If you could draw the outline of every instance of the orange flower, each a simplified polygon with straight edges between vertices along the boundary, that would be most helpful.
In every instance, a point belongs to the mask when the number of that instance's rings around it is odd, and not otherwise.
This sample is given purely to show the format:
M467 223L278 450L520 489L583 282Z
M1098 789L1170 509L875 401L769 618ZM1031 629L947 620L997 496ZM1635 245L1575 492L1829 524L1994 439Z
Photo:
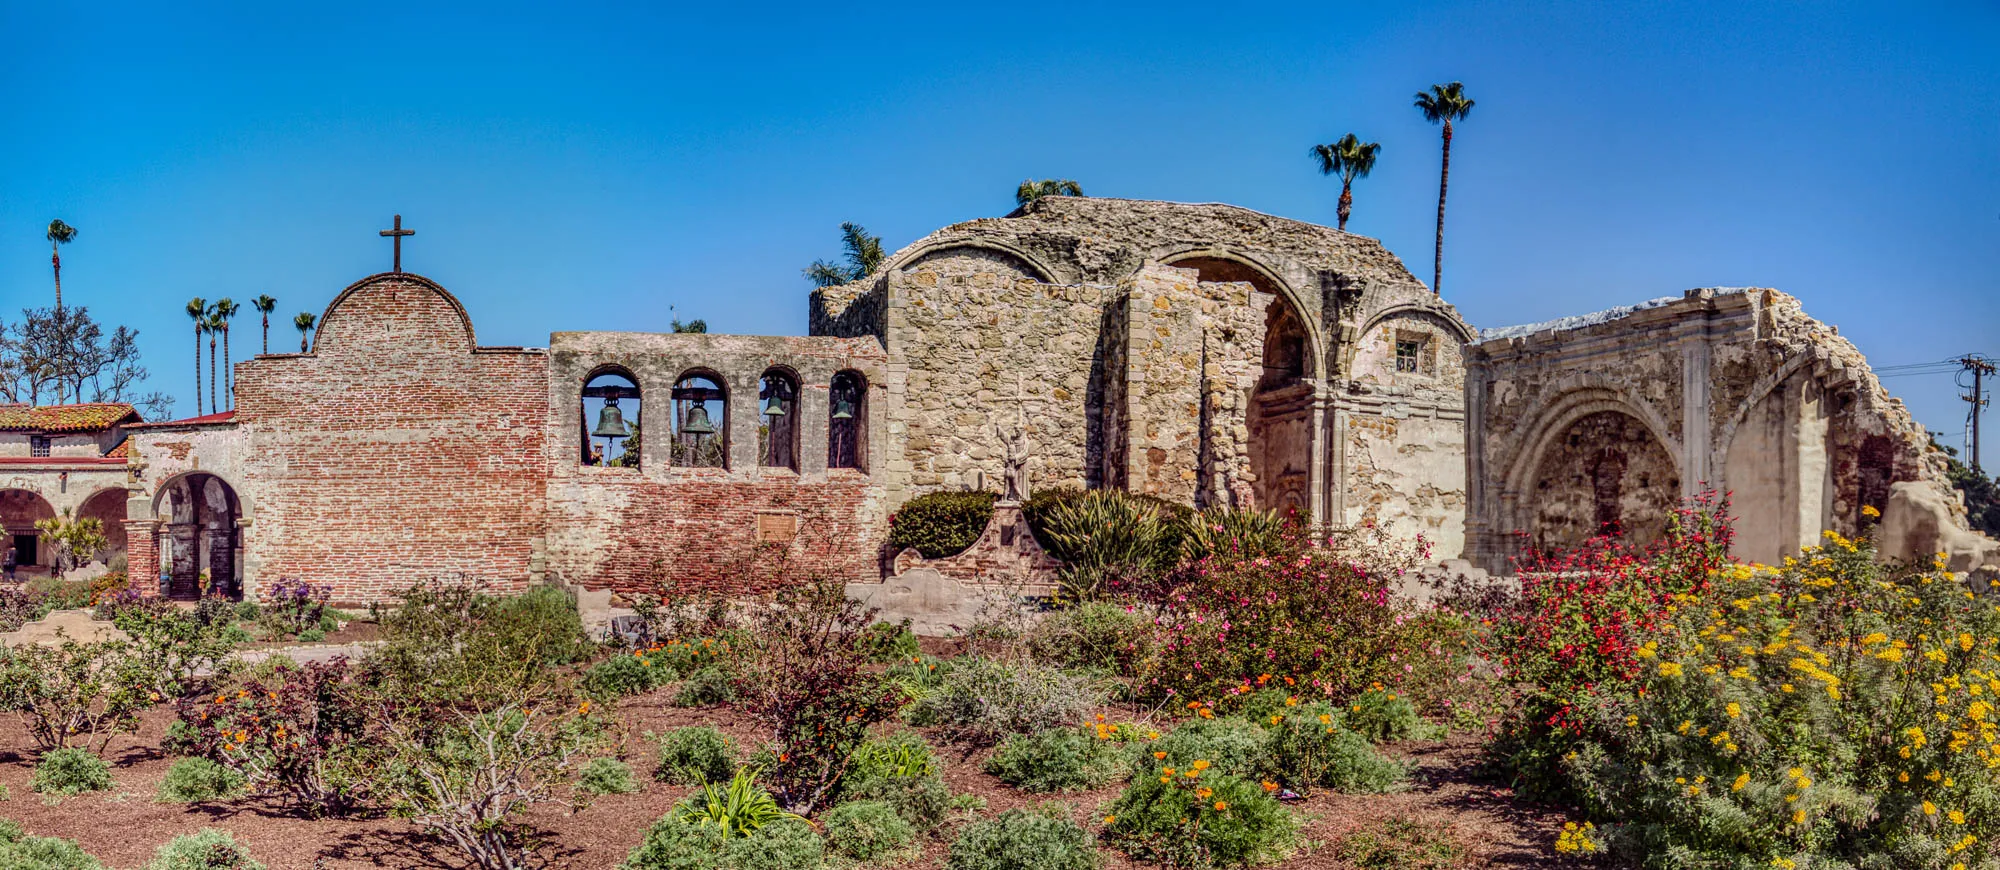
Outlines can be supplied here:
M1162 760L1166 757L1167 753L1163 751L1157 751L1153 754L1156 760Z
M1260 783L1263 790L1267 792L1271 792L1275 791L1279 788L1278 784L1272 781L1267 780Z
M1222 811L1227 809L1228 805L1226 801L1216 801L1213 808L1217 811Z

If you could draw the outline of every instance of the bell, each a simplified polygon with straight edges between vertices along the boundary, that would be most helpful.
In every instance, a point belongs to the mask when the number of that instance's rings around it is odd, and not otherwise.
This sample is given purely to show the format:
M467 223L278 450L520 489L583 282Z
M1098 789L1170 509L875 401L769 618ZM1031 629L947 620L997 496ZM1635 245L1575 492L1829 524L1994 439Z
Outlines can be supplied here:
M716 431L710 421L703 404L692 404L687 413L686 420L681 429L682 434L699 435L707 435L712 434Z
M838 420L852 419L854 415L854 407L852 398L844 394L835 399L835 409L831 417Z
M595 437L617 438L628 437L631 433L624 420L616 398L607 399L601 410L598 423L590 434Z
M787 412L783 409L783 401L781 396L774 396L766 402L765 415L774 417L781 416L785 416Z

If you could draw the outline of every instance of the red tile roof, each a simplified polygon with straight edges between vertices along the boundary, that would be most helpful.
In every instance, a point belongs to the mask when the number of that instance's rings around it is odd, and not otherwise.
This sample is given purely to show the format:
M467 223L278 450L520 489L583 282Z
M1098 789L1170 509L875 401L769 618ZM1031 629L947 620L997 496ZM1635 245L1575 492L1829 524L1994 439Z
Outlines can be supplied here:
M124 458L129 457L131 440L128 438L121 441L114 447L104 455L109 458Z
M122 403L87 403L82 404L51 406L30 406L26 404L0 404L0 431L29 431L59 433L82 433L103 431L121 423L139 422L140 418L133 406Z
M233 422L234 409L195 417L176 420L133 424L133 428L164 427L192 426L216 424Z

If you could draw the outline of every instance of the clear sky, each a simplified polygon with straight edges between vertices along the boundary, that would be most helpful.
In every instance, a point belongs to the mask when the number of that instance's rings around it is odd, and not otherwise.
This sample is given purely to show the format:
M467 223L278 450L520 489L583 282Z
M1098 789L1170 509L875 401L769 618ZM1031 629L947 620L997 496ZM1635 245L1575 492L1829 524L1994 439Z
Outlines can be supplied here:
M1384 145L1375 175L1358 183L1352 230L1379 238L1429 281L1440 137L1409 103L1430 83L1462 79L1478 105L1457 132L1447 228L1445 293L1477 327L1536 321L1714 285L1778 286L1850 337L1882 367L2000 346L2000 7L1992 3L1319 3L1239 9L1216 3L1081 4L570 4L66 4L0 0L0 313L50 302L46 222L58 216L81 230L64 252L65 301L139 329L154 381L193 413L188 297L280 298L273 347L296 347L293 313L319 312L345 284L389 266L388 243L376 235L398 211L418 234L406 243L405 268L439 280L468 305L482 343L545 345L550 330L663 330L674 315L706 318L714 331L796 335L806 328L806 263L837 254L837 224L860 221L894 249L951 222L1006 213L1023 177L1070 177L1096 195L1226 203L1332 225L1339 184L1315 173L1307 148L1352 131ZM1888 380L1927 425L1957 444L1965 413L1949 375ZM254 311L234 335L239 359L257 343Z

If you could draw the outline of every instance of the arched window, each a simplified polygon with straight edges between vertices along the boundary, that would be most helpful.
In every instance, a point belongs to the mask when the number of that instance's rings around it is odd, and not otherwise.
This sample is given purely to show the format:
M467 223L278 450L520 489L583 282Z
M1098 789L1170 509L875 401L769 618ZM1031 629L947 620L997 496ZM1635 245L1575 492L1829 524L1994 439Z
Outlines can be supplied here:
M580 461L583 465L639 469L641 459L640 408L641 392L634 377L624 369L605 369L588 378L581 392L579 421L581 436Z
M866 453L867 383L860 374L852 371L843 371L836 374L831 383L830 394L830 413L827 464L829 468L845 468L866 470Z
M673 438L669 464L679 467L726 467L728 416L726 396L719 377L706 373L689 373L683 375L673 388Z
M774 368L764 373L759 384L759 463L761 467L798 470L798 382L792 375L781 369Z

